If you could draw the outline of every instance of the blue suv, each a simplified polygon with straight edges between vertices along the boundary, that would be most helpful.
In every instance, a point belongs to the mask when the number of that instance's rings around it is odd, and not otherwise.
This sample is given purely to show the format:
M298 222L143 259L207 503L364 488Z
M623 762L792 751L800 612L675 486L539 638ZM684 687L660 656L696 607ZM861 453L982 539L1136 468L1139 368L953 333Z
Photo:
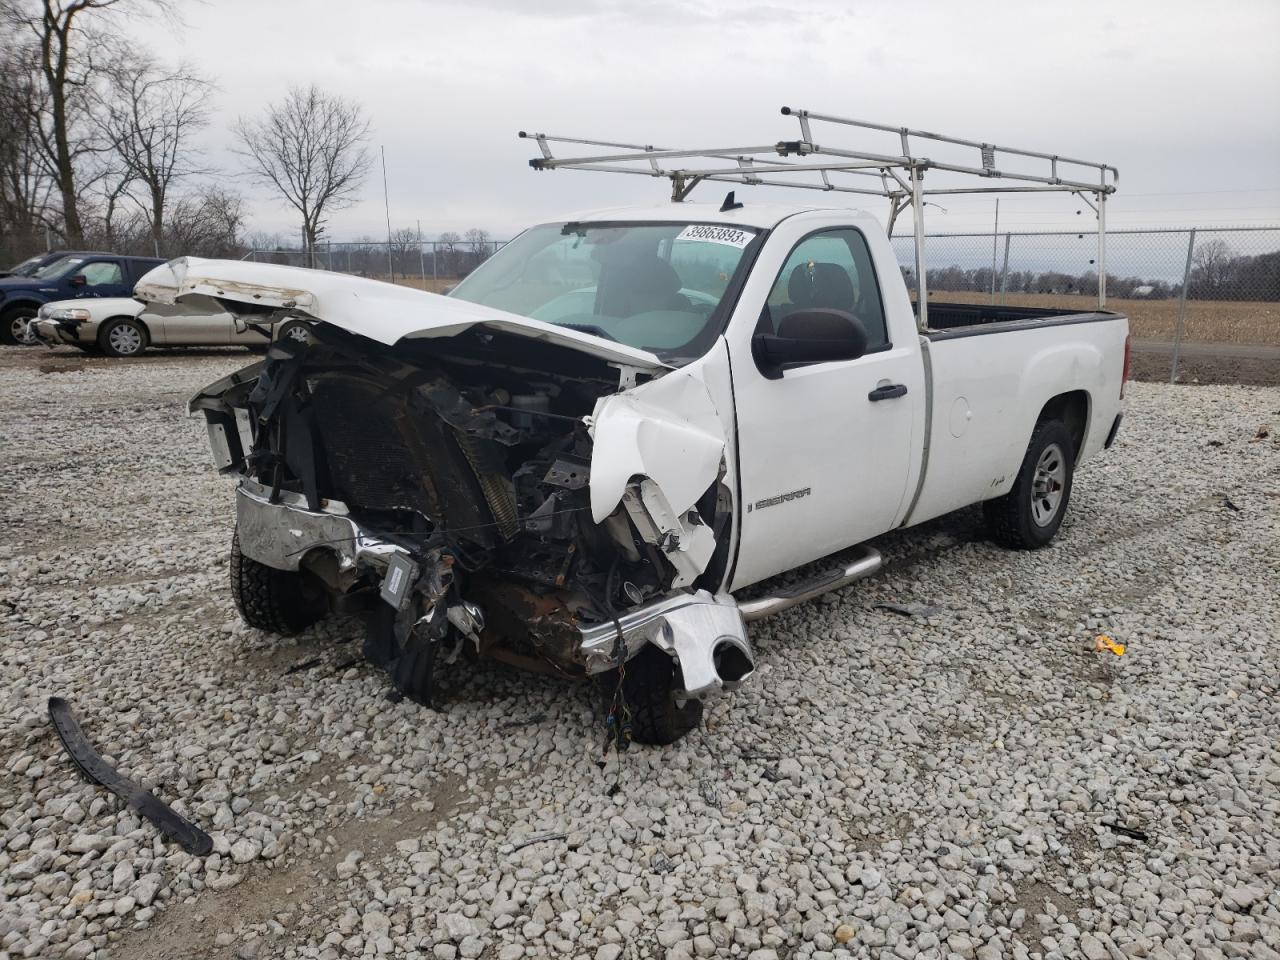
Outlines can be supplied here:
M129 297L141 276L166 261L160 258L121 256L106 254L70 254L45 265L30 276L0 278L0 344L35 344L27 329L28 322L35 317L43 303L87 297Z

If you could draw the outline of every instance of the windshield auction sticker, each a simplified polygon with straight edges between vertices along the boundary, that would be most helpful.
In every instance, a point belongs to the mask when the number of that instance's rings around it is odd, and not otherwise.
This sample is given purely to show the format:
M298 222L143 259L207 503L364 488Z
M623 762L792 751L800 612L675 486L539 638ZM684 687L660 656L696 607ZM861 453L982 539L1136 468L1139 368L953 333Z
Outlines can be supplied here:
M730 227L704 224L702 225L689 225L674 239L683 240L709 242L727 245L743 249L756 235L750 232Z

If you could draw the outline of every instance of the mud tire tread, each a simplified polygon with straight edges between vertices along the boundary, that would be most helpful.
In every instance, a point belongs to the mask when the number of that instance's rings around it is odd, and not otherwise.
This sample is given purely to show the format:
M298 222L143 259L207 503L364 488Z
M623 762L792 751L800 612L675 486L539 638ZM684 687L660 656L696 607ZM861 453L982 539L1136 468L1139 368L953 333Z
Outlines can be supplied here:
M671 695L679 677L673 660L663 652L651 646L647 646L627 664L623 678L623 696L630 711L631 733L634 742L646 745L665 746L676 742L699 725L703 714L703 703L695 699L678 705ZM617 676L605 686L611 696Z
M230 556L230 580L233 599L242 619L251 627L278 634L289 635L297 633L316 622L325 614L324 596L307 590L301 573L277 570L243 555L237 533L233 535Z

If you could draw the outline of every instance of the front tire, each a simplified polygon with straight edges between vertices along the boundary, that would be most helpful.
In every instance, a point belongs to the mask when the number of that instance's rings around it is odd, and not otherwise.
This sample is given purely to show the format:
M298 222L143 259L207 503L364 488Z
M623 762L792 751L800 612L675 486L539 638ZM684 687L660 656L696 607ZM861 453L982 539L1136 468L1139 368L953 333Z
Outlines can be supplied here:
M1045 420L1037 424L1013 488L1005 496L984 502L983 507L991 538L1000 545L1015 549L1038 549L1048 544L1058 532L1068 507L1072 486L1075 461L1075 444L1070 431L1061 420Z
M136 320L126 317L119 317L108 320L99 330L97 339L99 348L109 356L124 358L140 355L147 347L149 339L146 329Z
M16 306L5 312L0 323L0 342L7 345L30 346L37 345L38 341L29 331L29 322L37 317L38 313L36 308L28 306Z
M622 700L629 714L632 740L640 744L663 746L673 744L699 725L703 714L703 703L698 700L677 701L673 695L677 685L677 668L674 660L657 647L647 645L627 663L622 673L621 690ZM618 681L618 673L610 673L604 685L607 710L611 705Z
M277 341L291 340L306 344L314 343L314 338L311 333L310 327L304 322L295 319L286 321L279 327L276 336Z
M233 536L230 557L230 577L232 594L237 609L245 623L252 627L274 633L287 635L297 633L321 619L327 610L323 589L303 573L278 570L247 557L241 551L237 532Z

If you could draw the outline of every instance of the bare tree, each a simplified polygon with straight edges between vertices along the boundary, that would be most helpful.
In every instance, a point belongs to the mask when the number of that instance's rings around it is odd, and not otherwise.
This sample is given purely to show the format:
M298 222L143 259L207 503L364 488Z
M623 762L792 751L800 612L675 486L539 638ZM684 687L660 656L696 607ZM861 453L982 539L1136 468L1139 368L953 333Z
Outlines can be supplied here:
M489 251L491 240L489 232L480 228L472 228L465 233L465 238L470 246L473 253L483 256L487 255Z
M206 103L211 84L182 65L172 72L155 67L152 57L126 53L117 64L106 70L109 80L99 98L100 106L94 113L102 141L110 146L115 162L123 169L133 196L147 216L154 250L158 256L165 233L166 206L180 180L203 171L193 162L191 137L208 124Z
M1190 279L1191 295L1199 297L1216 297L1221 295L1228 285L1235 265L1234 252L1228 244L1221 239L1215 238L1198 244L1193 255L1193 266Z
M419 263L418 252L420 248L418 231L411 228L401 228L394 231L390 236L390 249L392 261L398 271L406 274L417 270Z
M370 128L359 105L326 93L314 85L307 88L292 88L282 102L270 105L264 117L255 121L240 119L235 130L253 178L276 189L301 215L303 240L309 262L314 265L315 245L328 213L350 204L368 172L371 158L366 147Z
M458 272L458 248L462 239L458 233L451 231L440 233L433 249L433 264L436 272L450 275Z
M221 258L242 256L247 245L242 235L245 219L243 199L239 194L211 185L195 196L178 197L170 206L165 231L165 244L171 249L187 255Z
M87 95L97 68L88 52L91 46L80 42L87 27L109 8L137 8L145 4L167 11L167 0L0 0L0 18L15 34L25 31L34 37L38 60L38 69L47 97L42 105L39 130L42 155L62 200L63 233L69 245L82 245L84 232L80 210L82 186L79 182L80 167L84 158L97 152L99 146L85 132Z
M47 222L48 206L52 184L41 161L37 121L44 96L34 71L35 59L30 45L16 45L0 51L0 238L8 238L1 255L8 260L21 259L39 247L38 235Z

